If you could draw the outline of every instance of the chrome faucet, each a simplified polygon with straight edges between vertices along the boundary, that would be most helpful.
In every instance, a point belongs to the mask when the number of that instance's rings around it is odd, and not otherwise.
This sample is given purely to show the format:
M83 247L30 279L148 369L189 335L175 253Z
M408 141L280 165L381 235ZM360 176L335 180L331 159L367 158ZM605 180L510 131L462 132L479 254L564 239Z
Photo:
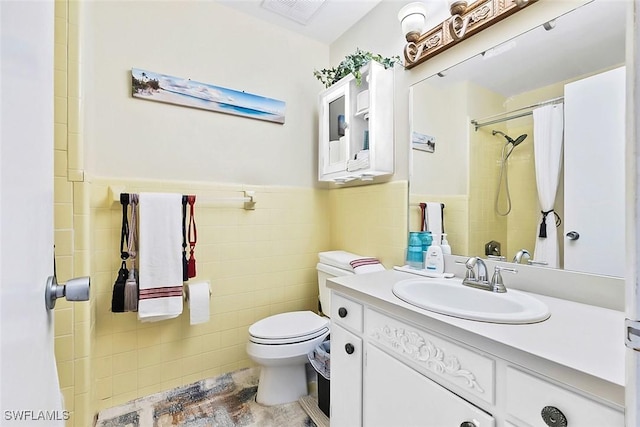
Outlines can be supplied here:
M529 252L525 249L520 249L516 254L513 259L513 263L515 263L520 264L523 257L526 257L527 260L530 260L531 256Z
M484 285L488 285L487 276L487 270L486 265L482 259L478 257L471 257L465 262L465 266L467 269L464 280L463 279L463 284L474 287L480 287ZM477 264L477 276L474 270Z
M486 265L482 259L478 257L471 257L466 262L464 267L468 268L462 283L467 286L473 287L479 289L486 290L498 293L505 293L507 290L503 282L501 272L505 271L513 273L518 273L515 269L498 266L495 266L494 272L491 280L489 283L487 276L487 269ZM477 264L477 277L474 270Z

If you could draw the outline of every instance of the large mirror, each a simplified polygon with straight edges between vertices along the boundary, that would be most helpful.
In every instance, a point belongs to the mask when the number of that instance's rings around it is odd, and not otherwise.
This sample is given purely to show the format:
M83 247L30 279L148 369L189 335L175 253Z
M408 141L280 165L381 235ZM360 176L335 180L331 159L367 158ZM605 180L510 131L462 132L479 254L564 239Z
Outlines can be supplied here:
M518 251L527 250L521 261L540 262L543 266L615 276L624 276L624 159L614 159L614 166L583 166L565 143L562 163L559 168L554 210L546 219L547 227L556 227L558 259L557 264L536 260L536 242L540 235L541 203L538 189L542 178L536 176L535 147L542 139L539 128L534 132L534 110L541 106L557 104L564 108L565 133L568 125L568 106L564 104L565 93L573 83L617 69L624 65L627 2L595 0L532 30L411 86L411 166L409 206L409 231L419 231L423 225L420 203L440 203L444 205L444 227L453 254L468 256L501 256L511 263ZM602 124L597 129L604 132L597 148L581 147L577 151L597 162L601 155L615 152L624 157L624 127ZM615 246L613 266L604 270L594 265L603 264L580 252L572 257L582 259L582 264L571 261L569 253L576 248L605 251L608 241ZM604 191L592 187L573 189L574 177L569 177L577 168L583 176L577 180L586 184L596 179ZM571 219L576 211L588 214L589 226L581 225L577 230ZM579 200L588 195L597 196L586 204L575 202L577 190ZM600 108L597 93L594 104L603 111L612 110L605 102ZM604 205L605 217L590 207ZM608 196L620 198L615 207Z

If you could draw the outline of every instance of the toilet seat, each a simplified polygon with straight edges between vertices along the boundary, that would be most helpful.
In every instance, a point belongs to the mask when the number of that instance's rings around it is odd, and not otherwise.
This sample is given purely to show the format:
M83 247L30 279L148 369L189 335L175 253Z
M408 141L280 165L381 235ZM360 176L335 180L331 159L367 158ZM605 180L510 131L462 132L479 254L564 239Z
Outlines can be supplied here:
M318 315L310 311L298 311L294 312L283 313L271 316L254 323L249 329L250 341L260 344L276 345L297 343L314 339L328 332L329 328L329 320Z

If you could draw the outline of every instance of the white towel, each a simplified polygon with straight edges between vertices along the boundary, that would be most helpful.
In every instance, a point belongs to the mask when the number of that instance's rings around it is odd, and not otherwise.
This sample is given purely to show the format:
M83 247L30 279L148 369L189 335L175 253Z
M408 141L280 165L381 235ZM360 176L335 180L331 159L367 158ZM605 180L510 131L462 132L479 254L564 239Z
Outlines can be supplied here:
M182 244L182 195L178 194L150 193L139 193L139 280L140 298L138 310L138 318L143 321L156 321L174 318L181 314L183 309L182 291L183 287Z
M431 202L426 202L427 218L427 231L430 231L432 234L432 244L436 245L440 245L443 231L443 212L441 203Z
M380 262L378 259L374 258L366 257L368 258L360 258L350 261L350 266L352 267L355 274L362 274L372 272L385 270L384 266Z

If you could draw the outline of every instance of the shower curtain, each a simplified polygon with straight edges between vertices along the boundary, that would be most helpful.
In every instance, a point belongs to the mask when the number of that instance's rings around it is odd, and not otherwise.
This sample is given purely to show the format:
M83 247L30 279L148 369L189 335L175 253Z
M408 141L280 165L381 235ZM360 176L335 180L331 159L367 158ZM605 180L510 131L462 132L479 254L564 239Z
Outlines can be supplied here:
M534 149L536 180L540 207L541 211L533 259L539 262L546 262L549 267L557 268L559 264L559 244L556 225L556 216L554 206L562 164L564 123L563 118L563 103L538 107L533 111L534 123Z

